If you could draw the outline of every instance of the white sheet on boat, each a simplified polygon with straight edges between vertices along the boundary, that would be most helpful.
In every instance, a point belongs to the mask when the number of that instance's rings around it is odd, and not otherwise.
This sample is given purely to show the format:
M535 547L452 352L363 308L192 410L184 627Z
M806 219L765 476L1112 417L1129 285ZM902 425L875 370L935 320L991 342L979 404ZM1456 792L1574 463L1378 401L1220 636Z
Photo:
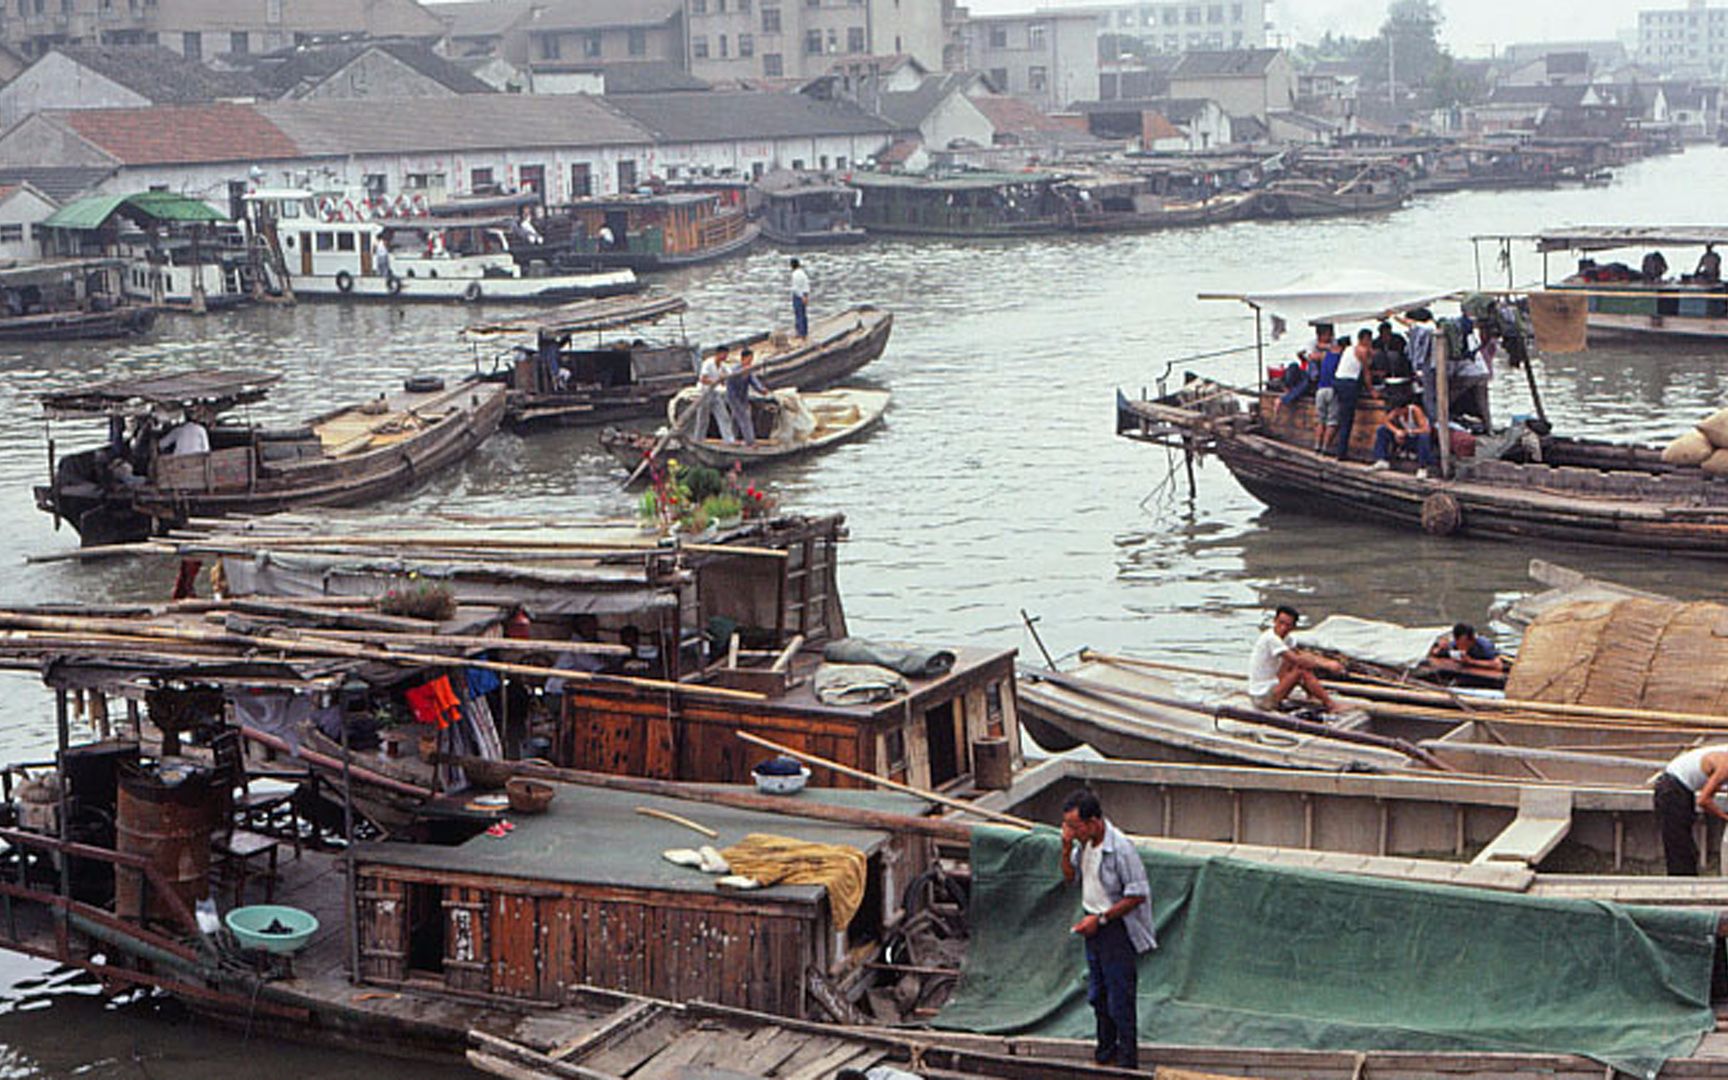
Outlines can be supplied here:
M1430 304L1458 291L1422 282L1416 282L1373 270L1372 269L1325 270L1305 275L1279 288L1243 294L1240 298L1245 302L1282 317L1294 325L1349 318L1374 318L1388 311L1401 311Z
M1367 662L1398 668L1414 667L1424 659L1433 643L1451 628L1442 626L1418 628L1342 615L1328 617L1312 628L1296 632L1292 635L1298 647L1326 650Z

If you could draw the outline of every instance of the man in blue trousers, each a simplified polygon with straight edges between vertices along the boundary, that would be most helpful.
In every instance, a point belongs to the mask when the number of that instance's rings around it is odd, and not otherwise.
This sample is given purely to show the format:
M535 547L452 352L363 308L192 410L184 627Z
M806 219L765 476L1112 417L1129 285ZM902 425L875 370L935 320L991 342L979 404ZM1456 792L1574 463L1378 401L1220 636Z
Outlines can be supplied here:
M1130 1069L1138 1068L1138 1036L1136 1007L1138 955L1157 947L1149 905L1149 882L1138 852L1128 837L1105 819L1097 796L1083 789L1068 797L1063 812L1061 868L1066 883L1080 882L1083 917L1071 930L1084 938L1089 977L1088 1000L1095 1012L1097 1039L1095 1061Z
M809 278L798 258L791 258L790 263L791 274L790 283L796 336L801 339L809 338L808 304L810 292Z

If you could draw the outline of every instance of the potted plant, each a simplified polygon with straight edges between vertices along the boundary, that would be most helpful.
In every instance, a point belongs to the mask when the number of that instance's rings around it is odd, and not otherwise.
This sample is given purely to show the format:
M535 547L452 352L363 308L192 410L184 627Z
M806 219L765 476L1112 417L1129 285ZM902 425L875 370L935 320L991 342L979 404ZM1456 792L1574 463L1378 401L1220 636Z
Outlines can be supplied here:
M743 519L743 504L739 498L731 494L722 493L709 496L702 502L701 508L711 522L720 530L729 530L739 526Z

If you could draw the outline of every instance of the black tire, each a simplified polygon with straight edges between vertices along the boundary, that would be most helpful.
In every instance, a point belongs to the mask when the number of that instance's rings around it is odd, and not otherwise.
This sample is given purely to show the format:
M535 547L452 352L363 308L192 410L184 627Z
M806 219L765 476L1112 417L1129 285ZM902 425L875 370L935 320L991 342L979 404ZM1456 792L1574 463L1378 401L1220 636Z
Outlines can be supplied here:
M344 270L338 272L335 276L335 282L336 286L340 292L346 294L352 291L354 284L354 278L348 271Z
M403 279L392 275L387 278L387 291L390 295L395 296L400 295L403 289Z
M483 291L479 282L471 282L463 293L463 299L467 302L472 303L477 302L482 299Z
M445 380L437 376L421 375L408 377L404 382L404 390L411 393L430 393L442 391L446 386Z

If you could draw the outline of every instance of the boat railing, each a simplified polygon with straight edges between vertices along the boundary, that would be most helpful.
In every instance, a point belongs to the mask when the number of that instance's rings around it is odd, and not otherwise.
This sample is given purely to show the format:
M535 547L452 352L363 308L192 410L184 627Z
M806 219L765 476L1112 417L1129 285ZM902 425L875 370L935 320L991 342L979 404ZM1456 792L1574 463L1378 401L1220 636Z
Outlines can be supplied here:
M179 942L149 931L152 910L166 908L168 928L174 934L198 934L196 915L166 877L162 869L144 856L12 828L0 828L0 839L16 857L16 876L0 876L0 931L13 940L18 940L15 900L35 903L64 915L78 915L90 921L189 957L192 952ZM72 896L67 859L102 863L137 874L139 886L139 914L136 922ZM52 855L59 869L53 890L30 884L27 850Z

